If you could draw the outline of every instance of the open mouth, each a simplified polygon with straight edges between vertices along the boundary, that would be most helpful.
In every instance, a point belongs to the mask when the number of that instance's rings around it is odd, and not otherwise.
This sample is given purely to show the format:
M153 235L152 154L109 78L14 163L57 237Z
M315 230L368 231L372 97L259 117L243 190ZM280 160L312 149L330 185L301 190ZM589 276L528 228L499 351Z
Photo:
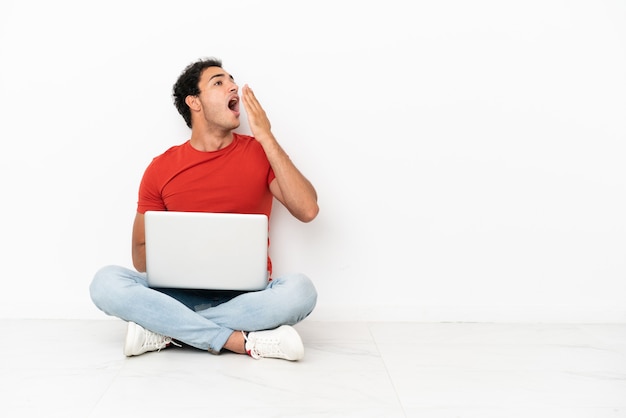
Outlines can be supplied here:
M230 99L228 103L228 107L231 111L238 112L239 110L239 99L235 97L235 98Z

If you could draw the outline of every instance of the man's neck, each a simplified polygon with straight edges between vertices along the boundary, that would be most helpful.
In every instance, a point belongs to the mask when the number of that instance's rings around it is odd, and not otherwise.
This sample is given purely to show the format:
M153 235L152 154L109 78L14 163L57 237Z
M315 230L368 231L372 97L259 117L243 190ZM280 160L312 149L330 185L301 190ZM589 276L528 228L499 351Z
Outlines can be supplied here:
M231 144L234 137L232 131L227 131L220 133L210 132L200 132L192 130L192 135L190 140L190 144L195 150L206 152L217 151Z

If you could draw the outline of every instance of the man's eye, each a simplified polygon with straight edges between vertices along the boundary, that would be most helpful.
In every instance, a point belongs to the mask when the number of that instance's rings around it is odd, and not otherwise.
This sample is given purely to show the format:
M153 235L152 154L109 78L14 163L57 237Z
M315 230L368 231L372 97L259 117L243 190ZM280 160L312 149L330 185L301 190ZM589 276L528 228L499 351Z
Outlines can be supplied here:
M217 86L222 85L222 81L218 81L214 84Z

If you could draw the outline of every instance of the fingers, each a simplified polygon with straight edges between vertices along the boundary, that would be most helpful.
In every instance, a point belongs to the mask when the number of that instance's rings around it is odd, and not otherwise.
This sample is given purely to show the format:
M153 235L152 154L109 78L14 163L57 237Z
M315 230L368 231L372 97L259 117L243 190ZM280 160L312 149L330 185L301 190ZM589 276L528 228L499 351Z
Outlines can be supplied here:
M242 88L242 99L248 115L248 119L251 129L255 135L259 134L265 131L269 131L271 129L271 125L264 110L256 98L251 88L246 83Z
M249 112L257 112L261 107L252 90L246 83L242 89L242 98L246 107Z

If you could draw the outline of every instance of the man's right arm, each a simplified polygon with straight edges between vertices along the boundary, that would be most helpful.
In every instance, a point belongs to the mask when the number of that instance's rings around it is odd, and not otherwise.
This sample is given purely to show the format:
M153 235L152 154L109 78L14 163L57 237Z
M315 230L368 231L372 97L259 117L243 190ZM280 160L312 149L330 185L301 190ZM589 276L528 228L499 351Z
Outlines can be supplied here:
M145 272L146 270L145 234L144 214L137 212L135 218L133 225L132 238L132 258L135 269L140 272Z

